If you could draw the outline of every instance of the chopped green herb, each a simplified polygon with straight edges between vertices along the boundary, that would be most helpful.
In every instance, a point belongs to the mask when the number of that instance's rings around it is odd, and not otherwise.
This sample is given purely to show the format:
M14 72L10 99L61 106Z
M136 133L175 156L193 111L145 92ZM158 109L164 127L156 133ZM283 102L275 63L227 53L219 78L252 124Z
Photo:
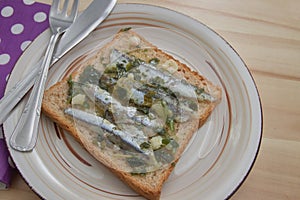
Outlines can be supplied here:
M132 62L133 67L137 67L142 64L144 63L144 61L140 59L134 59Z
M67 81L67 82L69 86L68 94L67 101L70 105L71 104L73 96L73 93L74 83L72 79L72 76L70 75L68 80Z
M158 130L157 134L158 132L158 135L164 136L168 133L167 132L165 128L161 128L163 129Z
M150 64L155 66L159 64L160 60L157 58L153 58L149 60L149 62Z
M131 61L130 63L129 61L129 64L128 62L125 68L126 72L130 71L134 66Z
M147 142L143 142L140 146L142 149L146 149L150 148L151 145Z
M199 95L203 93L204 92L204 88L197 88L196 86L195 91L197 95Z
M163 138L162 141L163 146L164 145L168 145L170 142L171 141L170 138Z
M127 27L122 29L121 28L120 32L124 32L129 30L133 28L131 27Z
M134 176L145 176L146 174L146 172L142 173L143 172L131 172L131 175Z
M171 165L173 167L177 166L176 165L176 162L172 162Z
M174 123L174 119L168 118L167 121L169 127L172 132L175 130Z
M162 78L158 76L152 79L152 83L156 86L159 86L164 84L165 82L163 78L162 80Z

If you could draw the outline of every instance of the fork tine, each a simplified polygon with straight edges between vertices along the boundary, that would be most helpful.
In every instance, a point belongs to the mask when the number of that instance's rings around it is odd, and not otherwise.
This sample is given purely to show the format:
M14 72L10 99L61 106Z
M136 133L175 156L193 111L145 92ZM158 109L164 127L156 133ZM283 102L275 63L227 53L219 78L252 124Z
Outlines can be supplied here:
M75 18L76 17L78 8L79 0L74 0L71 11L70 16L70 18Z
M67 15L67 10L69 2L69 0L65 0L63 7L61 12L63 13L61 14Z
M52 10L50 11L57 11L59 6L59 0L53 0L52 3L52 5L50 9Z

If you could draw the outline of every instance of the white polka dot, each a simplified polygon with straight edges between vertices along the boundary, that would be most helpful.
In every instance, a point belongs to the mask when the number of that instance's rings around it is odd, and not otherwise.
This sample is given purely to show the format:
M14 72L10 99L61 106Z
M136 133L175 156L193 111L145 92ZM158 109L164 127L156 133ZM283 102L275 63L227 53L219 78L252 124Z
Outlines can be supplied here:
M23 32L24 28L25 27L21 24L16 24L11 27L11 32L14 34L19 34Z
M23 52L29 44L32 42L28 40L29 41L24 41L21 45L20 47Z
M4 65L8 63L10 60L10 56L7 54L1 54L0 57L0 65Z
M42 12L39 12L35 14L34 17L34 21L37 22L41 22L45 21L47 17L46 13Z
M4 17L8 17L12 16L12 15L14 11L14 9L12 7L8 6L4 7L1 11L1 15Z
M23 0L24 4L28 5L32 5L34 2L35 4L34 0Z

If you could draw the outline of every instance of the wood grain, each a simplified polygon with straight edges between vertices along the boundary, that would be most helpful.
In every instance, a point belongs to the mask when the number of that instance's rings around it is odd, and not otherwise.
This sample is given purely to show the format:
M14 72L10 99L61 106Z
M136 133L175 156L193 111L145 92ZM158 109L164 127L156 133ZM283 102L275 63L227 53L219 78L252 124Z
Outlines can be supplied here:
M224 37L241 56L249 68L257 85L262 101L264 119L263 138L261 148L256 162L253 169L244 183L232 197L233 200L263 199L265 200L300 199L300 82L300 0L254 0L250 1L230 0L188 0L184 1L170 0L119 0L118 3L140 3L157 5L169 8L190 16L204 23ZM13 199L32 200L39 198L22 179L16 170L13 177L12 184L9 190L0 192L0 199L7 200ZM82 1L80 5L82 11L92 0ZM38 2L51 3L51 0L40 0Z

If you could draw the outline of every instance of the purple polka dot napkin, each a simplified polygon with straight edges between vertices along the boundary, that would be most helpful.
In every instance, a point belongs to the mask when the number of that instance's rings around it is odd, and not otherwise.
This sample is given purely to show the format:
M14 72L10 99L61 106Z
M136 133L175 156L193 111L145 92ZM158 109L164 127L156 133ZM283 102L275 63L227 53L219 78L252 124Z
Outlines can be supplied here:
M32 0L0 0L0 99L3 97L7 81L11 72L17 61L24 51L37 36L49 27L48 16L50 6L45 4L39 3ZM0 189L4 189L8 187L10 183L11 173L11 168L9 164L9 154L4 139L2 127L0 127Z

